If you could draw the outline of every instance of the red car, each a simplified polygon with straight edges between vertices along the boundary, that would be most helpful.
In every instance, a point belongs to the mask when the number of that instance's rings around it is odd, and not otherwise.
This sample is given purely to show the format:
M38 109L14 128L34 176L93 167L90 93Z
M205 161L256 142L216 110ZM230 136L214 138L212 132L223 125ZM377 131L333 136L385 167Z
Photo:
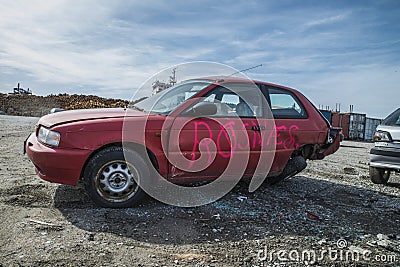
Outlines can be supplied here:
M151 170L155 169L159 176L173 183L194 182L217 179L227 167L231 158L245 150L249 151L248 160L243 167L233 166L233 173L245 177L263 174L267 182L274 183L298 173L306 167L306 160L322 159L338 149L340 140L339 129L331 127L329 123L307 98L294 89L268 83L229 77L215 77L186 81L150 97L129 108L79 110L58 112L41 117L37 125L36 132L32 133L25 142L24 149L35 166L37 174L44 180L63 184L76 185L82 179L88 194L97 205L108 207L128 207L138 203L145 193L137 181L154 177ZM256 171L260 161L263 147L272 147L274 154L268 167L264 169L265 173ZM194 164L204 153L205 168L197 168ZM177 166L174 156L182 161L181 166ZM239 135L244 135L247 140L240 140ZM131 160L125 160L127 154Z

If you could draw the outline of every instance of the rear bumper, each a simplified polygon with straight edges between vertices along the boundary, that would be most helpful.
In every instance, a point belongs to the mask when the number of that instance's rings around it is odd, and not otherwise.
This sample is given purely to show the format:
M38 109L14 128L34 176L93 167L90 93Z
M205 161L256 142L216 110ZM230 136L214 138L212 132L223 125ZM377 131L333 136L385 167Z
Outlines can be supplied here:
M370 154L370 166L378 168L400 170L400 150L396 149L380 148L376 148L376 147L371 149Z
M321 154L323 158L334 153L339 149L341 140L341 137L339 133L337 133L336 136L332 137L334 138L332 143L323 151L320 151L320 156Z
M85 163L91 152L90 150L55 148L49 147L42 144L38 141L34 133L32 133L24 143L24 150L35 166L36 172L41 179L52 182L71 185L77 185L81 175L81 171Z
M328 144L326 144L319 149L315 151L314 152L310 157L311 160L320 160L325 158L325 157L334 153L339 149L340 145L340 136L339 134L335 134L337 135L331 138L333 138L332 143Z

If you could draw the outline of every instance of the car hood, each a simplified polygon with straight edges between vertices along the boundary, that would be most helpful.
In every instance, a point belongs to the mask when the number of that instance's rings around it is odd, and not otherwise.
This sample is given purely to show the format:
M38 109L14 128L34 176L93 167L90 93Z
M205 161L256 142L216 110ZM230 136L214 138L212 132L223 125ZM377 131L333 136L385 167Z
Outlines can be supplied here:
M46 115L40 118L38 124L47 127L51 127L62 124L67 123L79 121L98 119L115 118L121 118L126 116L133 117L146 116L149 114L147 113L136 110L130 109L127 114L127 109L123 108L103 108L101 109L87 109L66 111L58 112Z

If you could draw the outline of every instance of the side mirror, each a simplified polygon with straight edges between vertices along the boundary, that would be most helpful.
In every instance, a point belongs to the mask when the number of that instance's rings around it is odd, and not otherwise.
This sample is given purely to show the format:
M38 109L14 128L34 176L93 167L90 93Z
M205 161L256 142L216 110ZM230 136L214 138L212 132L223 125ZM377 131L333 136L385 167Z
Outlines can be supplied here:
M217 112L217 107L214 103L208 102L202 102L195 104L193 107L186 112L185 111L184 115L201 116L206 116L215 115Z

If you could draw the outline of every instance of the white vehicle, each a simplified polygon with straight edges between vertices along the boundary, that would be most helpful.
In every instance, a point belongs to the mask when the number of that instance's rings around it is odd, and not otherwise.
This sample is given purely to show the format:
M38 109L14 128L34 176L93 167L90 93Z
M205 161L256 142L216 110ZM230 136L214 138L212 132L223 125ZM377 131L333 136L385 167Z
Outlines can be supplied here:
M380 184L385 184L388 182L391 171L400 172L400 107L383 120L382 124L378 126L374 135L374 139L375 143L370 152L370 177L373 183Z

